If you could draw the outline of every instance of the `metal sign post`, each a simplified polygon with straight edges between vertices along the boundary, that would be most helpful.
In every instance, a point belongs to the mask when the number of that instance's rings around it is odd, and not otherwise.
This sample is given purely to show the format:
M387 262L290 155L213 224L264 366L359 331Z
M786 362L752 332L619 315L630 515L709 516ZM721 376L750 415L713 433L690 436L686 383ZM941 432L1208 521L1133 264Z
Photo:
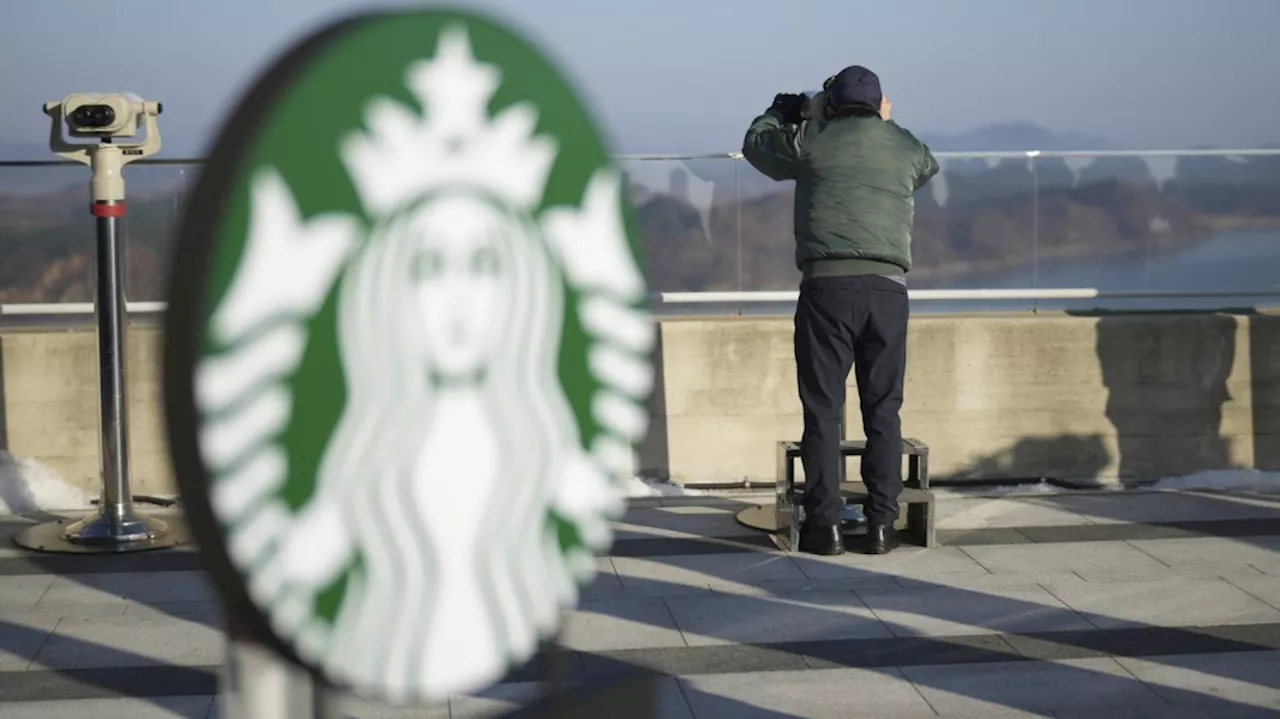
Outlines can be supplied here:
M224 624L227 641L226 659L222 668L219 715L233 719L344 719L333 690L322 680L287 658L254 633L252 626L241 613L228 609Z
M125 384L126 328L127 322L123 285L124 263L118 226L125 213L125 184L121 173L126 164L156 153L161 147L157 118L163 109L159 102L146 102L130 94L96 95L79 94L43 106L52 121L50 147L57 155L91 166L90 209L96 224L96 310L100 396L100 451L103 486L97 513L79 520L60 520L32 527L14 538L19 545L39 551L73 553L115 553L171 547L184 542L186 538L164 521L134 511L130 485L127 405ZM74 135L97 138L98 144L77 145L66 142L61 134L64 119ZM146 136L142 143L116 143L115 138L135 136L140 126L145 126Z

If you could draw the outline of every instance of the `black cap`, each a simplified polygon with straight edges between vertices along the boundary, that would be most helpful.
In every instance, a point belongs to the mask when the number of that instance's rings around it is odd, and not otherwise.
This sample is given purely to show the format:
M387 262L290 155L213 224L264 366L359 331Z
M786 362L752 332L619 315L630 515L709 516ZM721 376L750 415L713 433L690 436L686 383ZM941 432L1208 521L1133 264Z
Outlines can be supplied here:
M832 109L838 110L857 105L863 105L875 110L879 110L882 99L882 93L878 76L865 67L855 65L846 68L829 80L826 87L829 104Z

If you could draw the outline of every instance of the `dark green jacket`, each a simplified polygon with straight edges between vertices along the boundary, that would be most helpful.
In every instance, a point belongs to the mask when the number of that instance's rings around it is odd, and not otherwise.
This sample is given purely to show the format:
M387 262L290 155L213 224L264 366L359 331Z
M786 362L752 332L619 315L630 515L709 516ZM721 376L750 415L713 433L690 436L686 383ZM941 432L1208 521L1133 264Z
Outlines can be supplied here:
M744 139L743 156L754 168L774 180L796 180L794 211L796 263L805 277L870 274L902 274L912 269L911 244L914 215L914 193L936 174L940 167L928 147L894 122L874 117L847 117L790 125L782 122L780 113L772 109L754 120Z

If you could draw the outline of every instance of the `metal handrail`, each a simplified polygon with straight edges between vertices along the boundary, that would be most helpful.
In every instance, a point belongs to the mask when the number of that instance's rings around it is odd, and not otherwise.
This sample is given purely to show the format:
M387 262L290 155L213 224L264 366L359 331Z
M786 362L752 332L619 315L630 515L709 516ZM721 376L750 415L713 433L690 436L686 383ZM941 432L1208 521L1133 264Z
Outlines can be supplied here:
M1119 290L1102 290L1094 288L994 289L956 289L908 290L908 297L915 300L938 301L1022 300L1033 301L1087 299L1200 298L1253 297L1280 297L1280 286L1273 290L1233 291ZM726 291L722 292L681 292L659 293L650 297L662 304L672 305L687 304L724 304L729 303L752 304L785 303L798 301L799 291Z
M94 304L90 302L68 302L66 303L16 303L0 304L0 317L9 316L89 315L94 314ZM167 306L165 302L125 302L126 313L132 315L156 314L164 312Z
M1280 156L1280 148L1236 149L1171 149L1149 150L1082 150L1060 151L1035 150L979 152L934 152L938 159L1007 159L1030 158L1150 157L1206 156L1215 157ZM615 159L623 161L742 160L744 156L739 152L687 154L618 154ZM11 167L40 167L83 166L79 163L68 160L0 160L0 168ZM152 158L136 160L132 165L174 166L203 164L208 159L200 157L178 158Z
M927 301L963 301L1008 300L1037 301L1090 299L1207 298L1248 297L1280 297L1280 286L1273 290L1227 291L1104 290L1093 288L960 289L908 290L909 299ZM790 303L798 299L799 291L725 291L721 292L663 292L650 294L648 300L657 305L750 304ZM94 305L89 302L70 303L18 303L0 304L0 317L93 315ZM166 302L126 302L126 311L131 315L159 314L166 310Z

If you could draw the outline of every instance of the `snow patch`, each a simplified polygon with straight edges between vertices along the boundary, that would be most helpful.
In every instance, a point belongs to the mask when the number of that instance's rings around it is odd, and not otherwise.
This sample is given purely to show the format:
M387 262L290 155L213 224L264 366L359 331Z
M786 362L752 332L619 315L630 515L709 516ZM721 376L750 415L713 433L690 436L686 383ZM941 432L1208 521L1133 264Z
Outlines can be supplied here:
M1070 491L1070 489L1052 484L1048 482L1037 482L1024 484L995 486L986 488L983 493L992 495L1023 494L1052 494Z
M1072 488L1062 486L1046 481L1026 482L1014 484L976 484L972 486L965 486L961 484L953 484L937 487L935 492L941 495L951 495L963 497L993 497L1011 495L1046 494L1055 494L1071 492Z
M958 484L937 488L940 493L961 496L991 497L1017 495L1056 494L1068 494L1078 492L1112 491L1118 493L1159 490L1172 491L1236 491L1269 494L1280 494L1280 472L1269 472L1252 469L1224 469L1203 471L1190 474L1167 477L1157 481L1126 488L1116 484L1099 481L1095 483L1081 481L1065 486L1060 483L1046 481L1021 483L1008 485L977 485L968 487Z
M1230 490L1274 494L1280 494L1280 472L1269 472L1253 469L1233 469L1229 470L1213 470L1162 479L1150 486L1154 489L1169 490Z
M16 457L0 449L0 514L27 514L39 512L60 512L92 509L91 501L94 497L84 490L68 482L54 470L34 459Z
M686 489L678 485L657 480L639 477L633 477L627 482L626 489L628 498L638 498L672 496L701 496L707 493L699 490Z
M26 514L38 512L57 512L91 510L95 496L63 479L56 471L34 459L15 457L0 449L0 514ZM707 495L704 491L686 489L678 485L648 478L632 477L626 483L625 490L628 498L635 498Z

